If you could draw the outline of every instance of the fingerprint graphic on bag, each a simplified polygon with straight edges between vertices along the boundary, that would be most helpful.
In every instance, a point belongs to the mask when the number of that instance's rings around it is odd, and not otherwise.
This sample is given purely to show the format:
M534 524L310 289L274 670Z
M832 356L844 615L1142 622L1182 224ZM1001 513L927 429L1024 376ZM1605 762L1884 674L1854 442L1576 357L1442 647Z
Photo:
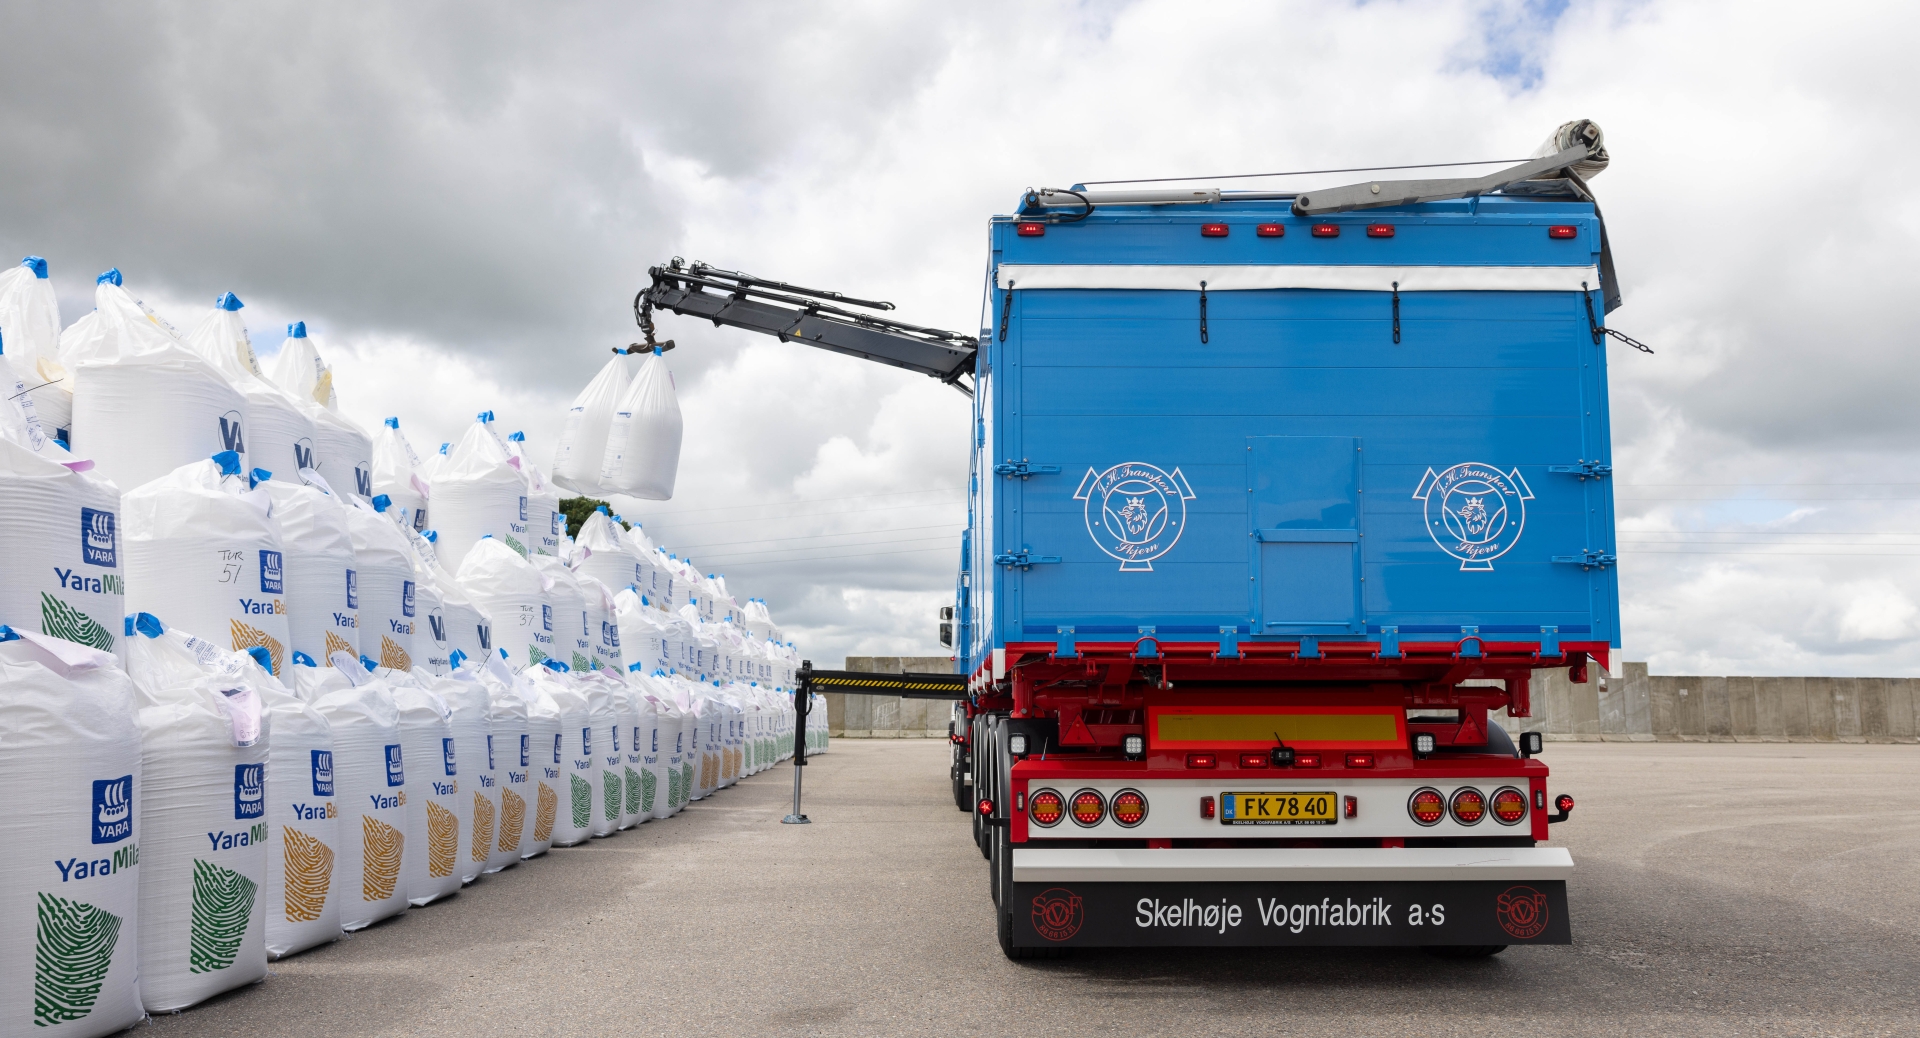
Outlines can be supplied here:
M288 922L310 922L320 919L328 893L334 858L333 851L316 838L292 828L283 826L285 850L284 860L285 911Z
M254 881L239 873L196 858L193 863L193 881L189 936L189 964L191 973L206 973L228 968L233 964L247 930L258 887Z
M505 544L517 553L523 558L527 557L527 551L525 547L513 537L509 534L502 537Z
M254 647L266 648L272 662L272 672L277 675L283 674L285 648L280 642L261 630L236 619L230 621L232 645L235 651L243 652Z
M108 972L123 919L92 905L40 893L35 954L34 1025L44 1027L85 1018L94 1006Z
M405 835L397 829L369 816L363 816L363 899L368 902L385 901L393 896L400 872Z
M47 635L89 646L105 651L112 651L114 639L110 631L87 615L48 593L42 592L42 632Z
M680 802L683 806L690 801L694 778L694 770L692 762L689 760L682 763L681 796Z
M503 852L513 852L519 849L525 816L525 800L510 789L502 789L502 805L498 849Z
M681 768L669 768L668 775L668 809L677 808L681 802L682 795L681 776Z
M426 804L428 819L429 859L428 866L430 876L437 878L452 875L457 855L458 837L457 815L436 803L430 801Z
M343 638L331 631L324 631L324 638L327 666L332 667L331 656L336 651L345 652L351 657L357 658L358 654L354 647Z
M651 813L654 809L658 781L652 770L645 770L640 773L639 781L640 785L640 800L637 813ZM634 774L629 770L629 775Z
M539 785L534 835L535 842L545 842L550 841L557 814L557 795L553 789L542 781Z
M474 794L473 827L471 845L471 860L484 863L489 857L489 850L493 843L495 811L491 799L476 790Z
M382 633L379 662L381 667L402 671L411 670L411 662L410 655L401 647Z
M635 772L631 767L624 769L626 797L625 814L637 814L644 810L641 805L642 799L642 782L639 774Z
M570 775L573 828L587 828L591 823L592 802L591 791L591 783L575 775Z
M622 791L622 783L621 776L614 772L603 770L603 806L605 813L603 820L617 823L621 815Z
M584 673L591 669L589 659L577 651L572 654L572 667L575 672Z
M547 654L535 646L530 644L528 647L529 659L529 665L537 665L548 658Z

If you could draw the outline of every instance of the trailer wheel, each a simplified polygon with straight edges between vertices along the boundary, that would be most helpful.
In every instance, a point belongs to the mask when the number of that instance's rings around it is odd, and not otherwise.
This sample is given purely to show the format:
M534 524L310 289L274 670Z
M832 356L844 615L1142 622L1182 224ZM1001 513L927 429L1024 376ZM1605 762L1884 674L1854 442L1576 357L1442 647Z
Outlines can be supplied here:
M1007 958L1018 961L1057 959L1066 957L1070 949L1052 947L1027 947L1013 945L1013 913L1018 906L1014 904L1012 881L1010 828L1003 826L993 828L994 863L997 933L1000 945Z
M965 769L963 748L956 743L951 750L950 780L957 809L963 812L972 811L971 788L964 780Z
M1453 946L1423 946L1422 950L1432 956L1445 959L1466 960L1488 958L1503 952L1509 946L1499 945L1457 945Z

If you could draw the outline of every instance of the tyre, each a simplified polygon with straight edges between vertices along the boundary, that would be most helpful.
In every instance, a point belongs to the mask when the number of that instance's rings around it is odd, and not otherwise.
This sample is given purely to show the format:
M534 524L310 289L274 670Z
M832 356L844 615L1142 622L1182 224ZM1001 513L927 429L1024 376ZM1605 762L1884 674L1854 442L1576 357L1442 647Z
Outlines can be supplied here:
M1508 947L1503 945L1461 945L1457 946L1424 946L1422 950L1432 956L1445 959L1466 960L1489 958L1502 952Z
M1010 960L1023 961L1059 959L1068 956L1070 949L1055 947L1037 947L1015 946L1013 942L1014 911L1031 907L1018 905L1012 894L1012 882L1010 830L1005 827L994 827L994 843L996 848L995 877L997 886L1003 896L996 900L997 935L1004 955Z

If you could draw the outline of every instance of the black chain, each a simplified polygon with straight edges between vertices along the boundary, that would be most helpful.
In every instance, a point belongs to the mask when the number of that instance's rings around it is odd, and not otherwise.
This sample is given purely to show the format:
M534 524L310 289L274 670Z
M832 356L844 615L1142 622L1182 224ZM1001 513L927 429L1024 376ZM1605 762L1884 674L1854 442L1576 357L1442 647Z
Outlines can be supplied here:
M1207 282L1203 280L1200 282L1199 305L1199 316L1200 320L1199 333L1201 343L1206 345L1209 341L1209 334L1207 312Z
M1003 307L998 334L998 340L1002 342L1006 341L1015 282L1010 279L1003 297Z
M1397 289L1398 285L1397 281L1392 283L1392 339L1394 344L1401 344L1400 303Z
M1591 338L1594 345L1600 345L1606 336L1611 336L1640 351L1650 355L1655 353L1649 346L1619 331L1599 325L1595 315L1590 291L1587 282L1582 282L1583 298L1590 327Z

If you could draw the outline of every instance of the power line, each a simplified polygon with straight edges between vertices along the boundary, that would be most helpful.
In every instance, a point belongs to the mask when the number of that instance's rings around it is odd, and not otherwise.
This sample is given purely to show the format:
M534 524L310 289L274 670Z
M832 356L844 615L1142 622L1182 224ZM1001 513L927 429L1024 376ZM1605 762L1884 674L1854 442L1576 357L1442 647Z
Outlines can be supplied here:
M1529 161L1528 159L1507 159L1369 167L1359 167L1246 174L1144 178L1116 180L1090 180L1077 182L1084 186L1202 180L1219 180L1341 173L1406 170L1411 169L1444 168L1478 165L1507 165Z

